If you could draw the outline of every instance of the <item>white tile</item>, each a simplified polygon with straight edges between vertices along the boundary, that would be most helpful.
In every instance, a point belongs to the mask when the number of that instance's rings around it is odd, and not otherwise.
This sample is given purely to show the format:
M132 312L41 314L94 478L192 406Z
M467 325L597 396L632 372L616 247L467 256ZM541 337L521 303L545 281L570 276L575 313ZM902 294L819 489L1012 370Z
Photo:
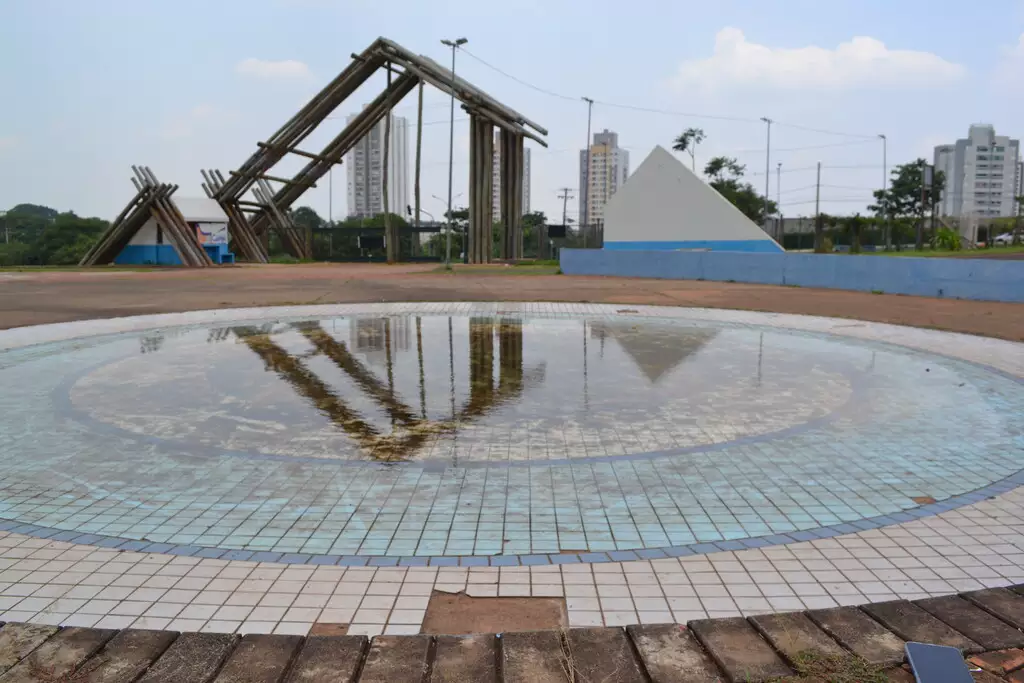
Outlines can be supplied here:
M206 623L202 629L202 632L225 633L234 633L241 624L239 621L211 620Z
M177 631L183 633L191 633L200 632L207 621L203 619L183 619L179 618L172 620L167 629L173 631Z

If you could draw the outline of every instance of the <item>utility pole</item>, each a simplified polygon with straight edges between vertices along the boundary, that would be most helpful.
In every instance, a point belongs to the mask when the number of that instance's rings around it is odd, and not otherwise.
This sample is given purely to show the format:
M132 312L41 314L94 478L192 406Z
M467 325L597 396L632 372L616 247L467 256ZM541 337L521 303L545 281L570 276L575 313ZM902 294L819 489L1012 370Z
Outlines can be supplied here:
M887 137L884 133L877 136L883 141L883 213L884 223L885 245L886 251L889 251L891 247L891 230L888 206L888 199L887 190L888 184L887 161Z
M778 233L781 226L781 174L782 162L778 162L777 167L777 206L776 208L779 215L776 233Z
M918 251L923 251L924 223L925 219L926 187L928 180L928 163L923 163L921 170L921 176L920 180L921 186L919 217L915 242L915 249Z
M1014 245L1019 245L1021 241L1021 233L1020 229L1022 208L1024 208L1024 162L1020 162L1018 166L1018 177L1020 181L1016 197L1017 209L1015 213L1013 236L1010 242Z
M453 227L452 208L452 195L453 173L454 108L455 92L456 85L455 76L456 50L462 45L467 43L468 39L464 37L453 40L442 39L441 43L451 48L452 52L451 83L450 118L449 164L448 175L448 218L445 247L445 269L451 269L450 255L451 251L451 235Z
M563 200L563 221L562 223L563 227L567 229L567 202L571 197L572 188L565 187L559 188L560 194L559 193L558 198Z
M333 165L332 163L329 173L329 223L333 224Z
M767 124L767 136L766 159L766 184L764 203L764 215L763 220L767 223L768 215L769 190L770 174L770 147L771 135L770 137L771 126L773 122L770 118L765 117L761 117L761 120Z
M588 104L588 120L587 124L585 173L586 186L580 188L583 200L582 206L583 210L581 217L581 228L583 231L583 246L586 247L586 229L589 224L589 193L591 165L591 128L592 108L595 101L588 97L580 98Z
M822 221L820 211L820 190L821 168L821 162L817 162L817 169L816 193L815 204L815 232L814 247L816 254L823 248L822 231Z

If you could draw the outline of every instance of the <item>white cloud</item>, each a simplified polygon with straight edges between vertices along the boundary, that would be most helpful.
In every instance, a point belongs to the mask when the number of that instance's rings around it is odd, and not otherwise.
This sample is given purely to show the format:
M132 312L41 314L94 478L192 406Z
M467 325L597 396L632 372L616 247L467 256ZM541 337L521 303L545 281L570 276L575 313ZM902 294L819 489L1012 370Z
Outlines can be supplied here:
M696 87L710 90L741 86L756 86L783 89L801 89L814 88L831 90L870 87L932 87L956 81L964 75L965 68L930 52L888 49L883 42L870 37L858 36L831 49L814 46L795 48L775 48L748 41L742 31L733 27L726 27L716 34L713 54L707 58L687 61L682 64L674 80L679 87Z
M200 126L227 119L227 114L213 105L202 103L193 107L188 111L172 118L162 130L161 135L168 139L183 139L192 137Z
M1014 80L1020 72L1020 68L1024 68L1024 33L1022 33L1017 42L1013 45L1002 49L1001 59L995 70L993 81L999 86L1003 85L1003 80L1008 78Z
M297 81L305 81L312 78L311 71L305 63L297 60L285 60L277 61L248 58L236 64L236 72L245 76L266 79Z

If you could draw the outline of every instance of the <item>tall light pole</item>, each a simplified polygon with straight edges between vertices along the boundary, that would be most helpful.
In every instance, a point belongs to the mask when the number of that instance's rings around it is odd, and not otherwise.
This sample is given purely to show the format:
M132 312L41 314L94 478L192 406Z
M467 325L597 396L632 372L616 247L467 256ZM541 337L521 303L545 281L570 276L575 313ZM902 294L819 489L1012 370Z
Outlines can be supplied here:
M770 135L772 120L766 117L761 117L761 120L767 124L767 136L766 159L766 185L764 203L764 213L763 220L766 224L768 216L769 189L770 175Z
M333 163L329 171L329 221L333 226Z
M776 229L776 233L778 234L782 216L781 209L781 172L782 162L778 162L777 167L777 205L776 210L778 214Z
M781 174L782 162L777 162L777 211L781 206Z
M590 183L591 149L591 117L594 100L587 97L580 98L588 104L588 115L587 132L585 149L586 153L585 170L586 186L580 188L581 194L583 211L581 217L581 227L584 231L583 236L585 248L586 244L586 228L589 224L589 195L588 191Z
M452 52L451 83L450 118L450 135L448 181L448 224L446 234L445 267L450 269L450 265L452 221L452 195L453 173L454 106L455 94L455 68L456 52L459 46L467 43L468 39L463 37L453 40L441 40L442 44L451 48Z
M883 146L883 189L882 206L883 212L886 249L888 250L891 246L891 231L888 207L887 186L888 181L887 166L887 138L885 134L879 134L878 137L882 140Z

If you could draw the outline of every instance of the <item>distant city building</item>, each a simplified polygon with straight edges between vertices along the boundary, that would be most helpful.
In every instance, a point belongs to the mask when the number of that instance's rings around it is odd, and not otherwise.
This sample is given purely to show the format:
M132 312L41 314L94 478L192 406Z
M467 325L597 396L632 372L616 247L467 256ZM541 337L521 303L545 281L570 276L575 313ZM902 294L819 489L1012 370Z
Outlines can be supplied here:
M936 146L934 150L934 170L945 173L945 189L941 196L939 208L940 215L955 217L990 217L1015 215L1017 206L1014 200L1021 182L1019 172L1020 142L1005 136L997 136L993 126L984 124L971 125L968 137L953 144Z
M383 189L383 169L385 122L383 118L345 155L345 165L347 173L347 211L349 217L369 218L384 212ZM392 115L388 156L388 209L392 214L404 215L409 201L408 124L405 118ZM349 123L356 117L354 113L347 118Z
M617 133L606 130L593 134L593 142L589 151L590 162L588 167L588 150L580 150L579 221L594 225L603 223L605 206L610 198L625 182L629 174L629 152L618 147L618 138Z
M496 131L494 135L494 148L492 170L492 208L494 221L499 221L501 217L500 196L501 177L500 168L500 131ZM531 152L530 148L524 148L523 182L522 209L524 215L530 212L531 182Z

